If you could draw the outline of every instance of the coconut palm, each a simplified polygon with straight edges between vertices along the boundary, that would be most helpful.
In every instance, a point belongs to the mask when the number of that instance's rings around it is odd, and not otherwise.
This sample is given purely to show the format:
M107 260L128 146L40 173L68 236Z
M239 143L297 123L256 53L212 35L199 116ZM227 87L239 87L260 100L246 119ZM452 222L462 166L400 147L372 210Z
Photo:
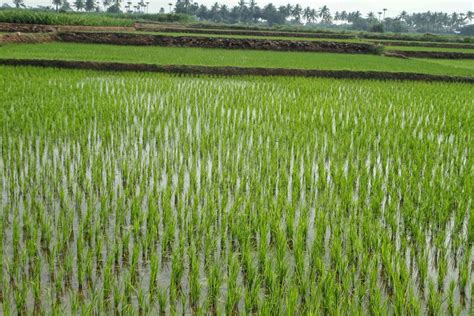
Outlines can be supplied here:
M13 2L16 8L25 7L24 2L23 0L14 0Z
M291 10L291 15L293 16L294 20L296 23L300 23L301 17L303 11L302 7L298 4L296 4L293 8L292 12Z
M326 24L330 24L332 19L332 17L329 8L325 5L319 9L319 16L322 20L322 22Z
M312 23L313 21L311 12L311 8L310 7L306 7L303 11L303 17L306 21L306 23Z
M84 0L75 0L73 4L73 6L77 9L75 10L80 11L84 9L85 5Z

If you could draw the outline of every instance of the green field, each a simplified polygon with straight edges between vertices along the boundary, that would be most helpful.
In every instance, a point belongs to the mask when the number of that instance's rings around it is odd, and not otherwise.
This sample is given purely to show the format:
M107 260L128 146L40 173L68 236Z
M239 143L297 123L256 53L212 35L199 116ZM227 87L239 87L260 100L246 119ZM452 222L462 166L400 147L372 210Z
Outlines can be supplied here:
M89 44L59 43L45 43L43 44L8 44L0 47L0 58L35 59L53 59L106 61L136 63L189 65L228 66L255 67L288 68L334 70L380 71L399 72L411 72L444 75L474 76L474 73L468 63L466 68L432 63L422 60L391 58L385 56L323 53L285 52L211 49L163 47L124 46Z
M459 69L467 69L474 73L474 60L457 60L437 59L419 59L429 63L431 63L440 66L446 66Z
M174 76L161 74L100 72L0 66L0 179L2 194L0 208L0 282L2 314L99 314L154 315L161 314L352 315L424 315L467 314L472 310L474 242L472 195L474 189L473 130L474 114L472 85L462 84L312 79L299 78ZM29 46L24 51L48 45Z

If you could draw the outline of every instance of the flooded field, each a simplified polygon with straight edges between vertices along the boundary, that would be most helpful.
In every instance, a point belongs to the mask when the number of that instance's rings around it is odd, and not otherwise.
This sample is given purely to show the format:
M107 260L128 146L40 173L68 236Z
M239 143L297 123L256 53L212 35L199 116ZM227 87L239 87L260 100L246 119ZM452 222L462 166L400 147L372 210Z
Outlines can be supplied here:
M4 315L33 313L86 314L278 314L452 314L469 315L472 310L474 245L473 186L473 122L472 85L460 84L368 81L291 78L230 78L42 69L25 67L0 67L0 122L2 127L0 141L0 304Z

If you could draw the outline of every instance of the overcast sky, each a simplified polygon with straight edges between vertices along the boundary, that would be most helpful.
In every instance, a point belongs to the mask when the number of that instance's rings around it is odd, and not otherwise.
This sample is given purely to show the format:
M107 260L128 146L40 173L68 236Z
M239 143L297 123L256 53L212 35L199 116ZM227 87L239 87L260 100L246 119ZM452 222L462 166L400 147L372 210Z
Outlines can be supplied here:
M258 5L262 7L268 3L271 2L277 6L289 3L293 5L298 3L304 7L309 6L313 8L318 8L326 4L330 9L332 13L343 10L350 11L354 11L358 10L365 14L370 11L376 12L380 11L384 8L387 8L387 16L394 16L403 10L410 12L438 11L449 12L459 12L474 11L474 0L441 0L443 1L435 0L342 0L338 1L330 0L323 1L305 0L256 0ZM149 9L150 13L158 11L160 7L164 7L168 13L169 9L168 3L177 1L175 0L143 0L150 2ZM47 5L51 5L52 0L24 0L27 6ZM230 6L236 5L239 0L218 0L217 2L221 4L226 4ZM195 0L200 4L204 4L209 7L217 0ZM6 2L11 4L12 0L0 0L0 3ZM72 3L75 0L67 0ZM135 3L139 0L131 0ZM130 0L122 0L125 2Z

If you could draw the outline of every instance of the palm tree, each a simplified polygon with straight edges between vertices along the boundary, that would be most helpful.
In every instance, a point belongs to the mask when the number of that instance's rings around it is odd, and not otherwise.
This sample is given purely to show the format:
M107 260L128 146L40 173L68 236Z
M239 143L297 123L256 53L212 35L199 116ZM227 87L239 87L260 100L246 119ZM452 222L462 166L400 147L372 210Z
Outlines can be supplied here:
M466 17L469 21L470 23L474 17L474 13L473 11L469 11L466 13Z
M55 6L56 10L55 8L56 12L58 12L60 5L61 7L62 1L63 0L54 0L52 1Z
M234 7L233 10L236 14L237 15L236 18L237 18L239 22L241 22L246 19L246 17L248 9L246 5L245 0L239 0L237 7Z
M316 10L314 8L312 9L311 10L311 23L315 23L317 19L318 14Z
M367 15L368 20L371 21L372 21L376 19L376 17L374 13L375 12L369 12Z
M252 22L258 21L257 20L258 18L257 13L259 10L259 9L255 0L250 0L249 5L249 9L251 17Z
M191 0L182 0L181 3L183 4L185 11L186 14L188 14L188 9L191 3Z
M24 1L22 0L14 0L13 2L16 8L24 7Z
M94 1L92 0L86 0L85 5L84 7L87 12L89 12L95 9L96 5Z
M111 5L112 1L113 0L103 0L102 2L105 9Z
M387 8L383 8L383 19L385 19L385 15L387 10Z
M450 17L450 24L452 29L456 29L459 24L459 15L455 12L453 12Z
M303 11L303 17L306 21L306 23L311 23L311 9L310 7L306 7Z
M172 11L172 6L173 4L172 3L168 3L169 7L170 12L169 10L170 14Z
M198 9L196 11L196 16L200 19L202 20L209 19L209 13L207 7L204 5L200 5Z
M347 21L348 17L348 13L344 10L341 12L340 13L340 20L343 21Z
M398 18L401 20L406 21L408 17L408 15L407 11L403 10L399 15Z
M75 0L74 4L73 5L76 9L78 11L82 11L80 10L84 9L84 5L85 5L83 0Z
M320 8L319 12L319 16L322 20L322 22L326 24L330 24L332 19L332 17L329 9L325 4L324 6Z
M252 9L258 6L257 5L257 4L255 0L250 0L249 4L249 8Z
M286 16L288 17L292 14L293 8L294 7L290 4L287 4L286 7Z
M291 14L293 17L295 22L299 24L301 19L301 15L303 10L301 6L298 4L296 4L291 12Z
M211 8L211 10L209 12L210 19L215 22L217 22L221 20L220 11L219 13L219 8L220 8L218 3L216 2Z
M220 15L223 20L226 21L229 15L229 10L227 6L227 4L226 6L225 4L220 7Z
M285 23L285 19L287 8L284 6L280 6L277 11L277 8L271 3L269 3L269 4L262 8L261 13L262 18L267 21L268 25L281 24Z

